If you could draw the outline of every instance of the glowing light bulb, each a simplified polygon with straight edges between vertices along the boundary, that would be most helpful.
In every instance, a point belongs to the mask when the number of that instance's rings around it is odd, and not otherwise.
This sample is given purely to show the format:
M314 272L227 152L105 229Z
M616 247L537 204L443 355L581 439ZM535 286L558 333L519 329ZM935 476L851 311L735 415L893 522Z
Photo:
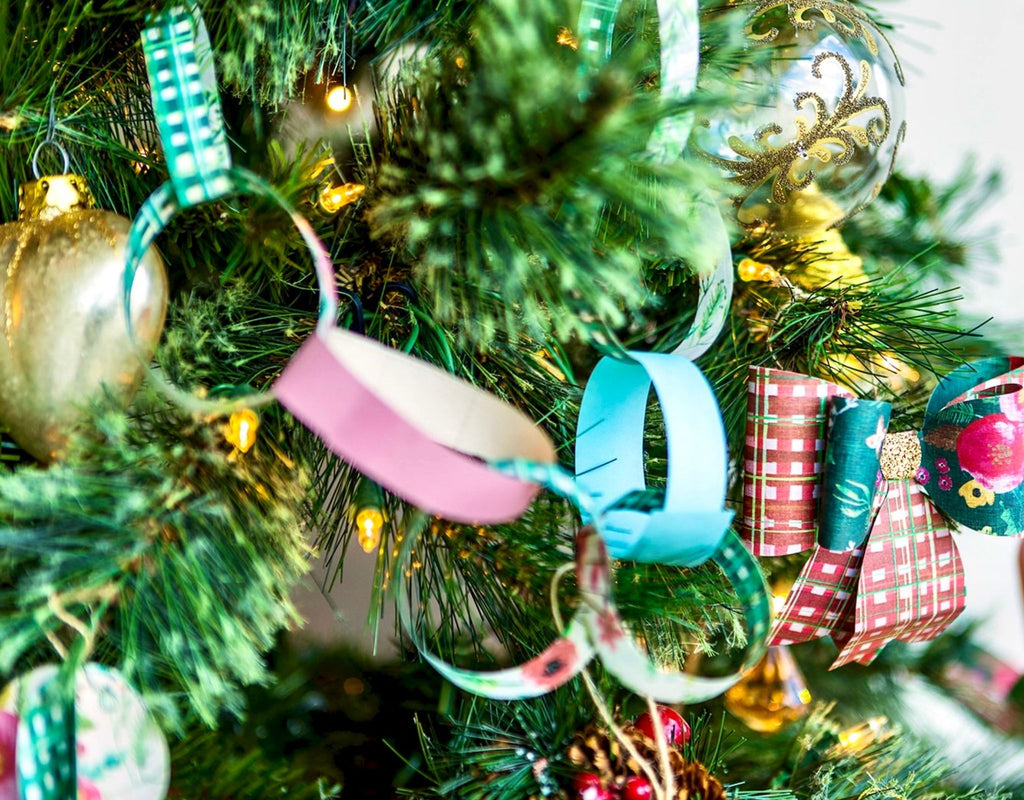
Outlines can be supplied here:
M780 277L778 272L771 266L754 260L750 258L744 258L737 267L737 273L739 278L745 282L751 282L755 281L764 282L774 281Z
M358 533L358 541L365 553L372 553L380 544L384 518L379 508L366 507L359 510L356 516L355 521Z
M362 196L366 189L364 185L356 183L346 183L338 186L326 186L320 191L319 201L321 208L328 213L336 213L342 208L357 201Z
M579 45L579 40L569 28L563 26L558 29L556 42L560 45L569 47L573 50L577 50Z
M329 90L326 99L327 106L332 111L339 113L344 112L350 109L354 101L353 93L345 85L339 85Z
M258 414L250 409L242 409L231 414L224 432L225 439L241 453L247 453L255 443L260 422Z
M882 715L868 720L862 724L846 729L838 734L839 743L838 747L843 753L854 754L861 752L873 743L883 741L891 735L891 731L885 730L889 720Z

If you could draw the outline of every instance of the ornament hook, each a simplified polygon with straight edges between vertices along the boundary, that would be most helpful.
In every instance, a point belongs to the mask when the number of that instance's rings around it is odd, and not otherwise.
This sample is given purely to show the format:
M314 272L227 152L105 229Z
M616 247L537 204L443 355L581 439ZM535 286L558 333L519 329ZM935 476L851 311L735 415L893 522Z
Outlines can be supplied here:
M56 138L56 114L55 105L51 97L48 114L47 132L46 137L34 150L31 163L33 174L36 180L41 179L41 172L38 165L38 157L45 147L49 145L58 151L62 160L62 174L68 174L70 165L70 159L67 151Z

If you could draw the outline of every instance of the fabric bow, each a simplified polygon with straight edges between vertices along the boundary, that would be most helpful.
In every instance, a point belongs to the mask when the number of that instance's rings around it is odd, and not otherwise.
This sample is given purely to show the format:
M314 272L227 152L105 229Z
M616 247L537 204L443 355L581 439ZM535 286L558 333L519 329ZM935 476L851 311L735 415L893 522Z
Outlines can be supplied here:
M1010 385L1022 360L994 359L959 369L940 382L930 402L923 433L888 433L891 403L854 398L846 388L811 376L765 368L752 368L749 382L741 532L755 556L779 556L813 549L769 635L773 646L799 643L830 634L841 650L832 668L854 661L868 665L888 640L923 641L934 638L960 615L965 603L964 571L954 540L936 506L959 523L994 531L993 516L1007 519L1005 532L1021 530L1022 496L1010 497L996 510L996 491L1016 492L1024 478L1024 410L1018 385L1016 393L974 399L996 385Z

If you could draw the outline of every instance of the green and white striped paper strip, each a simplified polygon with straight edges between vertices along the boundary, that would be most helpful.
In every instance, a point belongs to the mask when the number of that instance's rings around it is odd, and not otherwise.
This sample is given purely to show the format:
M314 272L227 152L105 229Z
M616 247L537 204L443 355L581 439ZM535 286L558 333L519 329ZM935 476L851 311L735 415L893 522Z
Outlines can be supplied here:
M696 315L690 331L672 352L690 359L696 359L710 348L723 328L728 314L733 288L733 265L730 239L723 217L711 195L703 191L698 197L680 197L679 202L689 206L694 245L691 252L682 254L700 276L700 294ZM675 102L689 98L697 88L700 44L698 0L658 0L661 48L661 90L664 101ZM578 34L587 66L610 60L615 26L622 0L583 0L578 25ZM647 143L647 152L660 163L670 162L683 156L693 123L693 113L686 111L662 118Z
M200 18L182 6L176 6L155 17L143 32L142 41L149 76L154 113L175 193L182 206L191 206L222 196L232 190L229 174L231 162L216 85L216 80L208 35Z

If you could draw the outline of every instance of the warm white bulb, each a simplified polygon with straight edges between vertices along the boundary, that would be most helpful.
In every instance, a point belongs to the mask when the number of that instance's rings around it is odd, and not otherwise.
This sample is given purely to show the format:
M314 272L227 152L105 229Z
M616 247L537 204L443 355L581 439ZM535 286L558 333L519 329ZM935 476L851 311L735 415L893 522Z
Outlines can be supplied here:
M326 98L326 102L329 109L338 113L346 111L352 106L354 99L352 92L345 85L340 85L331 89L328 93Z

